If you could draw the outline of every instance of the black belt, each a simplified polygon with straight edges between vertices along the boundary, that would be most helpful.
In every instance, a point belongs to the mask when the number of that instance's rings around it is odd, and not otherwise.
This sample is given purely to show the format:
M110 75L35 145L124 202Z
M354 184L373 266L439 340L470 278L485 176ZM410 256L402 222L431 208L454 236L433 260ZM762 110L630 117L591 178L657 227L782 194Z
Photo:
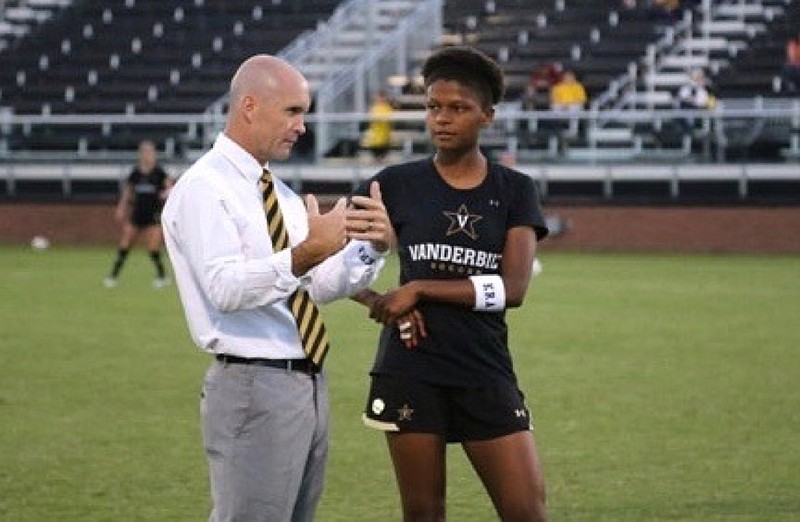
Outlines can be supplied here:
M316 373L320 370L310 360L305 358L301 359L278 359L256 358L246 358L224 354L216 354L216 360L226 364L234 364L253 365L270 367L282 369L290 371L297 371L310 374Z

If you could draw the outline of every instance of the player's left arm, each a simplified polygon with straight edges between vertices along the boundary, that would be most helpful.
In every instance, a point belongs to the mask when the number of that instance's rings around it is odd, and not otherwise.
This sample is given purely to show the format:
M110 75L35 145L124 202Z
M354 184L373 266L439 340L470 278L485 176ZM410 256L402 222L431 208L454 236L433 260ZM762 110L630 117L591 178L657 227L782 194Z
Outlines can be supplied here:
M384 324L394 324L400 316L408 313L421 302L440 302L458 305L478 311L498 312L508 308L518 307L523 303L529 283L536 249L536 237L533 229L528 226L518 226L508 229L499 274L467 277L462 279L444 280L419 280L411 281L374 299L370 309L370 317Z
M537 241L533 228L526 226L518 226L507 230L506 241L501 262L501 275L505 291L505 308L515 308L522 305L528 289L532 272L533 262L535 258Z

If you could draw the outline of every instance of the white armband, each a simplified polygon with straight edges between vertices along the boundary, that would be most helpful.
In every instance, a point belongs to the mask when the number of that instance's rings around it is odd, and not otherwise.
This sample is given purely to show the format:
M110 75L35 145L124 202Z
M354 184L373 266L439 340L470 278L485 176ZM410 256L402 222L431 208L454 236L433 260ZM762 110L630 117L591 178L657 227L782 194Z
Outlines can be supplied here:
M475 293L475 304L473 309L476 311L481 311L498 312L504 310L506 302L505 290L503 280L500 275L474 275L469 278L474 287Z

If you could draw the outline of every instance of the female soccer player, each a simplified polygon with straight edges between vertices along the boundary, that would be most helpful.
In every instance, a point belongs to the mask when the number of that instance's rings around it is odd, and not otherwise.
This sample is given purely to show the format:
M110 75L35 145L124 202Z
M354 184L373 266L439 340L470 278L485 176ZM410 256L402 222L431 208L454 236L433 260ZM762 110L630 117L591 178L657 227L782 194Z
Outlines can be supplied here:
M174 182L158 163L155 145L151 140L144 140L138 146L138 163L129 176L115 211L115 218L123 224L122 236L120 240L116 258L110 273L103 282L107 288L116 287L118 278L133 244L142 232L146 235L146 246L156 271L156 277L153 282L154 287L161 288L167 285L169 281L166 277L165 269L161 258L162 232L160 222L160 213L169 190Z
M426 124L436 151L432 158L387 167L376 175L395 232L401 268L400 287L382 294L365 290L355 299L370 308L370 316L383 324L364 417L366 425L385 431L399 489L405 521L436 521L445 519L445 444L460 443L488 493L500 518L505 521L546 521L544 481L533 436L530 414L518 386L507 342L505 309L521 306L528 287L537 241L548 234L534 183L528 176L488 160L479 149L479 132L493 121L494 107L502 98L504 81L501 69L483 53L467 47L446 47L430 56L422 68L427 98ZM367 193L369 182L358 191Z

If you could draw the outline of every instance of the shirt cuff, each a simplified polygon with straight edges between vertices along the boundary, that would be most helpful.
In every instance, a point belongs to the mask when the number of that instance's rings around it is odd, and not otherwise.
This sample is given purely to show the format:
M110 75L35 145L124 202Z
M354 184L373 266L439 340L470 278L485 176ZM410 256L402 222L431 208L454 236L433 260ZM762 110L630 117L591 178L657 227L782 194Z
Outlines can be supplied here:
M292 292L299 286L307 286L310 282L311 277L307 274L299 278L294 275L292 271L291 252L291 248L286 248L272 255L274 262L273 266L278 277L275 283L276 288L283 291Z
M384 252L380 252L376 249L374 247L370 241L356 241L356 251L358 259L365 265L369 266L386 257L389 252L389 248Z

